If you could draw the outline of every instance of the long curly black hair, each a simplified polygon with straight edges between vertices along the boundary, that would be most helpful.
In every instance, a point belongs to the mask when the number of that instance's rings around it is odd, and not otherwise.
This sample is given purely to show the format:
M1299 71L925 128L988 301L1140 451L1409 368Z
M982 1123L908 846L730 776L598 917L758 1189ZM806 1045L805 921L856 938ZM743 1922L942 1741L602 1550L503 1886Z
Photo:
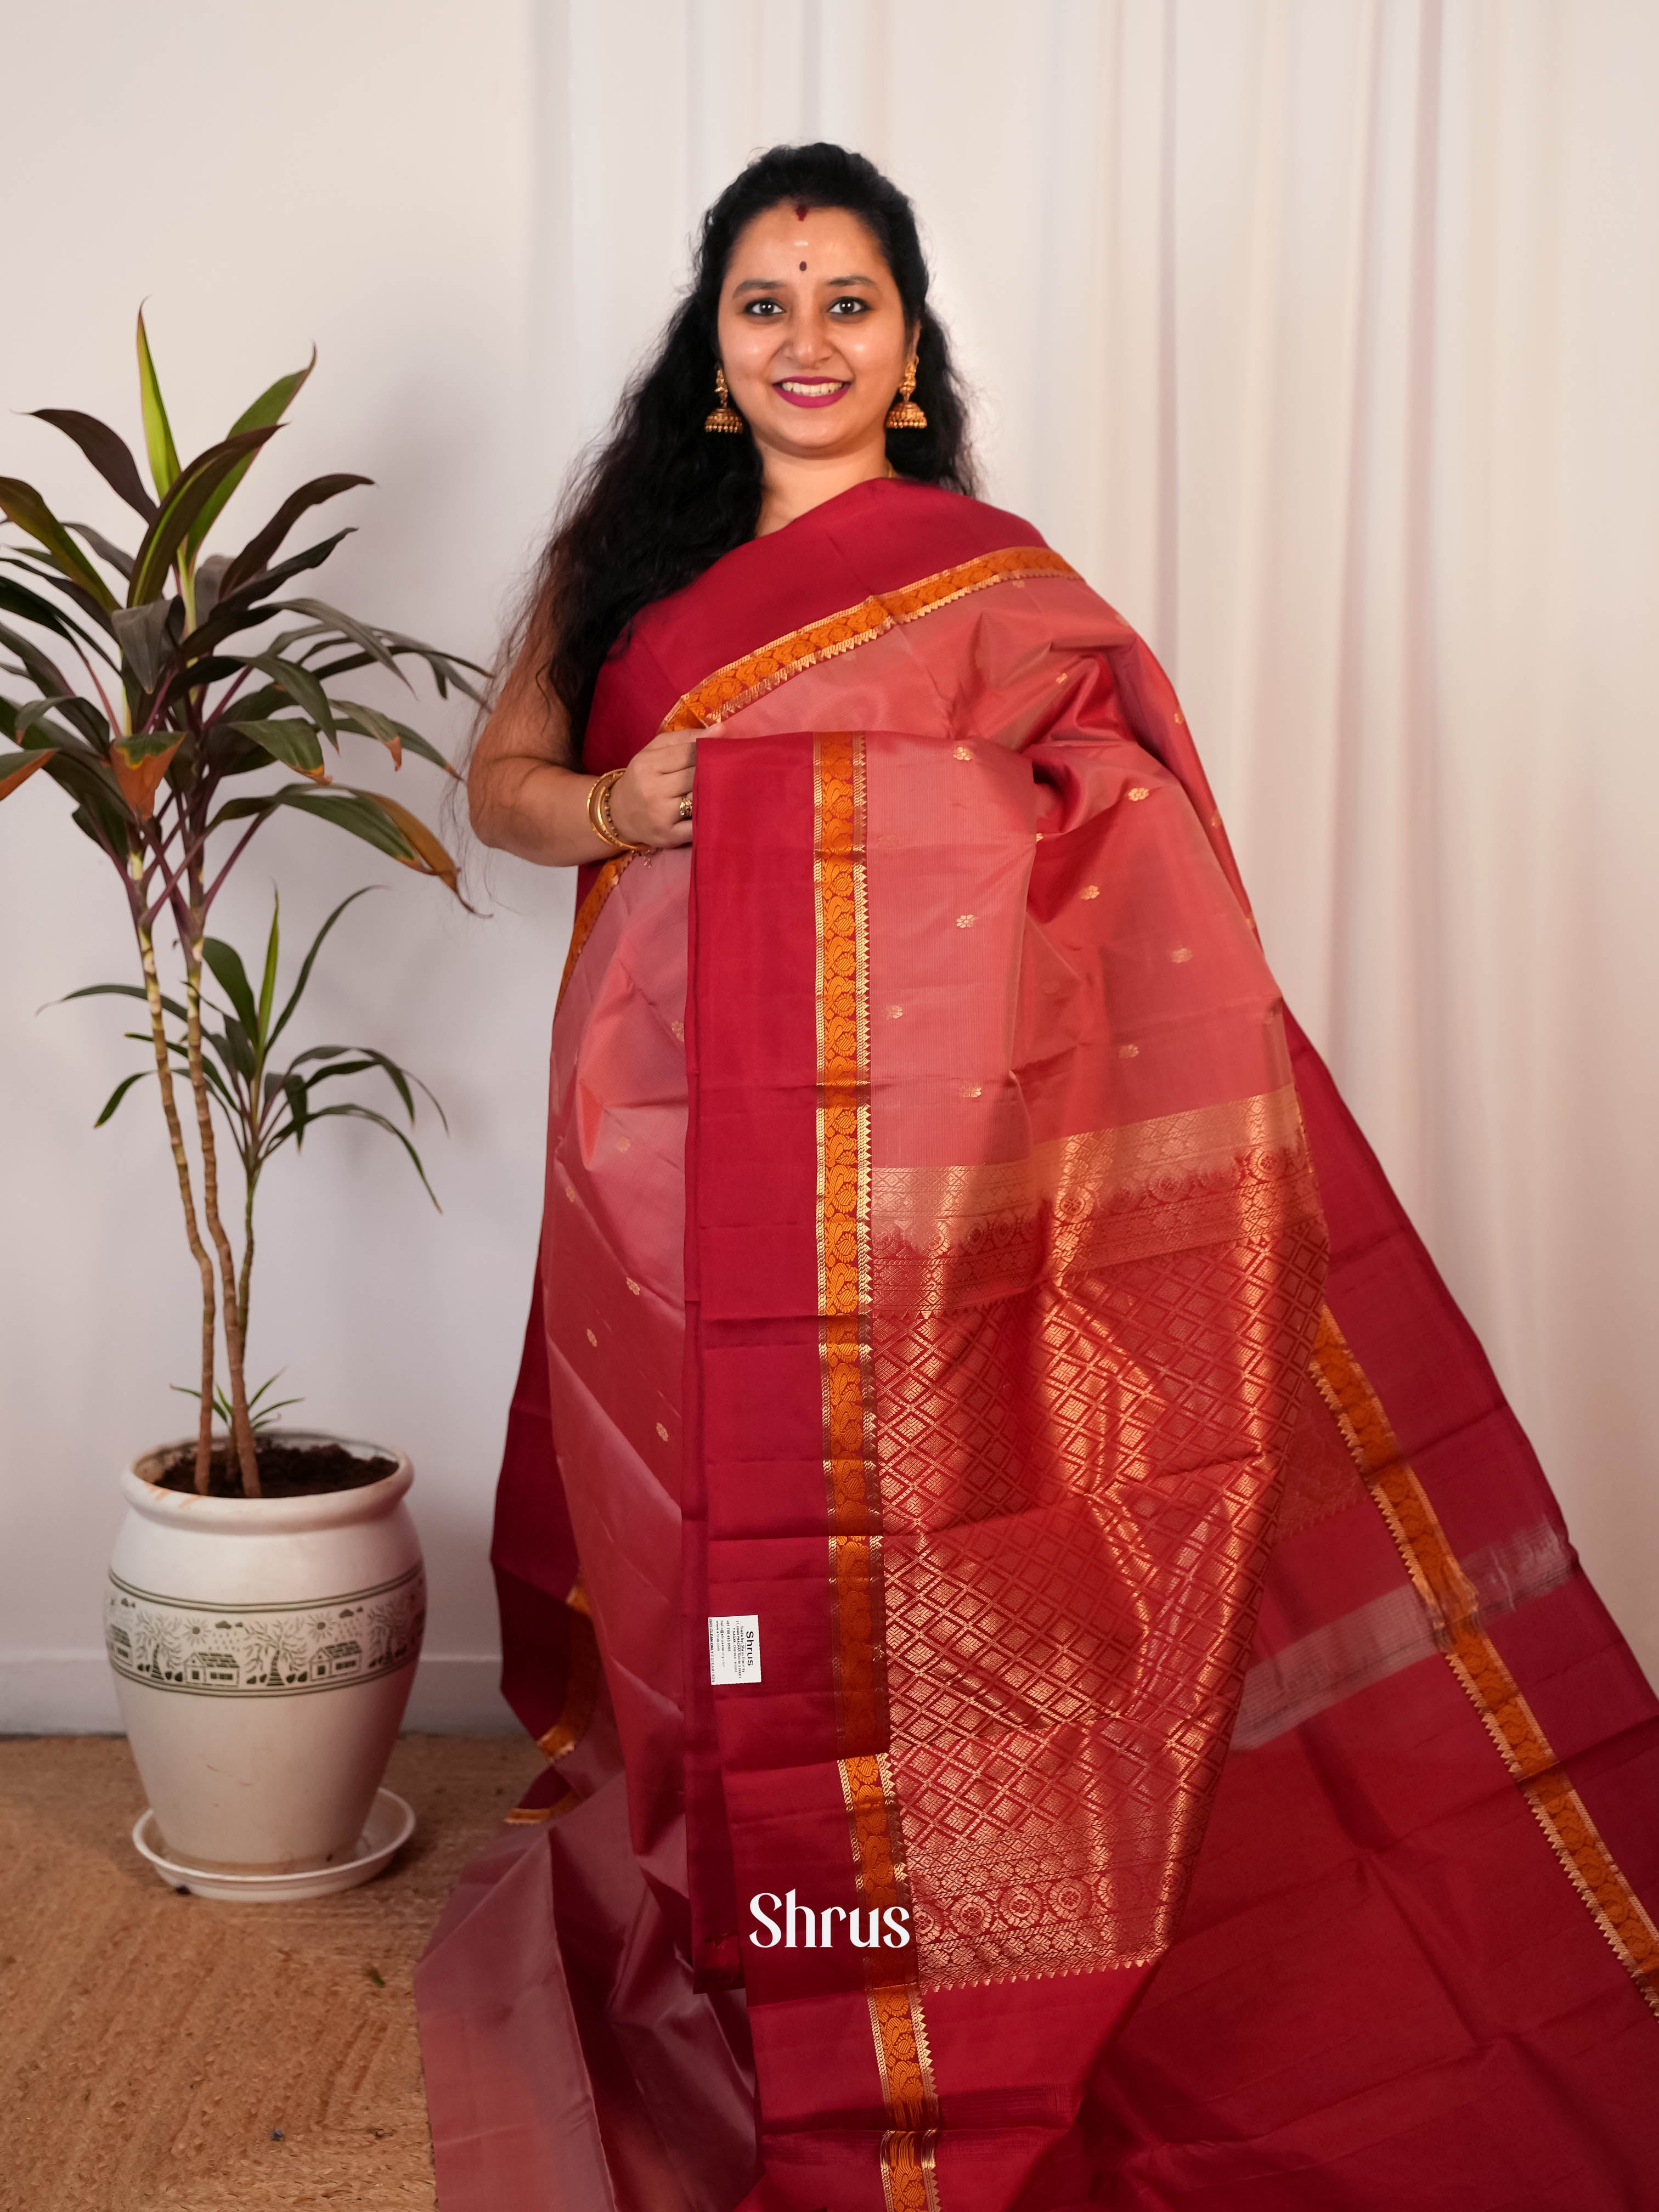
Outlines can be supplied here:
M753 217L781 203L848 210L866 223L884 252L909 323L919 330L916 398L927 418L927 429L889 432L890 459L905 477L971 494L978 488L968 443L967 410L944 330L927 303L929 274L909 199L866 158L833 143L776 147L754 159L711 206L703 218L690 284L653 360L624 392L608 434L574 473L539 568L522 633L549 641L543 680L568 712L576 758L602 664L641 609L684 586L756 532L762 497L761 456L751 437L707 434L703 421L713 404L720 293L738 236Z

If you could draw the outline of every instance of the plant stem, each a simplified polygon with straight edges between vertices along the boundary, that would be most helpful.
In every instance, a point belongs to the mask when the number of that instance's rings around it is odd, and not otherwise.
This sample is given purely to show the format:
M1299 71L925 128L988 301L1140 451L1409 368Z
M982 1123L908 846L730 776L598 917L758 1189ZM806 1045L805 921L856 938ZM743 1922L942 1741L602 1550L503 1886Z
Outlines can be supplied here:
M261 1495L254 1439L246 1397L245 1340L240 1320L234 1255L218 1208L216 1149L202 1044L200 984L204 952L204 929L199 915L201 884L199 872L195 872L191 884L191 931L185 945L186 1032L188 1062L197 1113L198 1146L202 1156L204 1215L219 1259L222 1288L222 1325L230 1381L231 1441L241 1474L244 1494L252 1498Z
M145 919L136 917L154 1049L163 1109L176 1168L189 1247L198 1266L203 1291L202 1374L194 1476L195 1490L204 1496L210 1489L212 1443L211 1428L215 1374L216 1289L212 1261L202 1241L174 1091L152 930ZM136 846L129 855L129 875L134 875L143 862Z
M246 1343L251 1294L251 1277L254 1250L253 1214L258 1168L249 1170L245 1159L244 1243L237 1303L238 1322L244 1346Z

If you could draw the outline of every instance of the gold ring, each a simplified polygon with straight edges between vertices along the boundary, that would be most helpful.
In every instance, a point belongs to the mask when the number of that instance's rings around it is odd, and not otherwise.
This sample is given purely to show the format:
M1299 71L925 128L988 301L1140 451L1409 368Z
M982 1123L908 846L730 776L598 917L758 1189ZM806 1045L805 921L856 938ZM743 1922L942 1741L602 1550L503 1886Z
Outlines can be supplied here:
M680 797L678 806L678 819L683 822L690 821L692 817L693 809L692 794L688 793Z

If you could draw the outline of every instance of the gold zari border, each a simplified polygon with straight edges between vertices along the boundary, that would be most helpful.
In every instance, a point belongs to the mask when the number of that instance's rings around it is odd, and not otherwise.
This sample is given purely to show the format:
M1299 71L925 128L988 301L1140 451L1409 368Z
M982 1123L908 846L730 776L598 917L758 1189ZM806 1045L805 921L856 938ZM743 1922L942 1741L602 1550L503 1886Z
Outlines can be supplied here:
M562 1819L584 1801L575 1791L568 1790L555 1804L545 1807L514 1806L504 1817L506 1825L542 1825Z
M1659 1932L1612 1856L1509 1668L1480 1622L1477 1594L1454 1552L1418 1476L1405 1459L1382 1406L1328 1307L1322 1311L1311 1364L1313 1377L1391 1534L1430 1620L1437 1644L1470 1700L1574 1887L1649 2007L1659 2015Z
M824 1465L839 1767L857 1889L866 1910L908 1902L898 1807L887 1755L879 1502L869 1333L871 1294L866 924L864 870L864 761L862 739L855 733L824 732L814 739L814 875L817 1019L817 1219ZM885 2212L939 2212L934 2160L939 2104L915 1965L903 1979L872 1982L866 1995L888 2121L878 2148Z
M592 1721L599 1687L599 1664L596 1635L584 1602L580 1613L573 1606L567 1690L558 1717L537 1741L538 1748L550 1763L568 1756L583 1739Z
M873 596L787 634L717 670L680 698L659 727L665 732L707 727L741 710L768 691L823 659L856 647L962 597L1006 580L1018 581L1030 576L1076 577L1069 563L1048 548L1018 546L981 556L892 592Z
M562 974L556 1006L562 1002L580 957L614 887L634 855L624 852L605 863L574 917L567 957Z

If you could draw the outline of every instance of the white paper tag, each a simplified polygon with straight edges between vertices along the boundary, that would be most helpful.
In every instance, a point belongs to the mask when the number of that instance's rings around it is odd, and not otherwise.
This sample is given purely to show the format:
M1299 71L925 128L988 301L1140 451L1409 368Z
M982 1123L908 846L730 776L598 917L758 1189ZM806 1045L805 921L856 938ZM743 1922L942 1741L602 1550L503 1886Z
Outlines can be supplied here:
M761 1681L762 1678L758 1635L758 1615L750 1614L732 1616L712 1616L708 1620L711 1683L717 1686Z

